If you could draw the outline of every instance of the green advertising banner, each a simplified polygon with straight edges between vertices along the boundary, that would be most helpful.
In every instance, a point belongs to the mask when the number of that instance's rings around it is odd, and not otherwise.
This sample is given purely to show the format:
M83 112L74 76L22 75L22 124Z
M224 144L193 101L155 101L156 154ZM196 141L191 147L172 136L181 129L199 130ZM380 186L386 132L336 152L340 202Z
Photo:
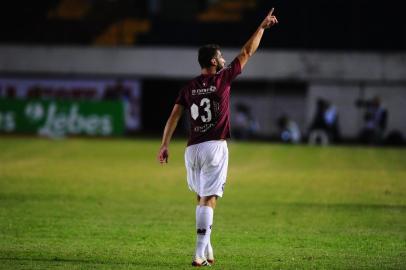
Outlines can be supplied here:
M124 131L124 112L122 101L65 101L45 100L31 99L25 100L0 98L0 133L32 133L50 137L63 137L67 135L109 136L123 135Z

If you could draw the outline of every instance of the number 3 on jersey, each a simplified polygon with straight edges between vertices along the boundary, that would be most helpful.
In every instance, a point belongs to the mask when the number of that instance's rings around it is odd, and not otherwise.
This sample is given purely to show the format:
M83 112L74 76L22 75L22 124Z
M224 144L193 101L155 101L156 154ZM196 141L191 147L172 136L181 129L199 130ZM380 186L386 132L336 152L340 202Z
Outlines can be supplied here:
M207 98L203 98L200 102L200 108L201 106L204 110L206 114L207 115L200 115L202 122L206 123L211 121L212 119L212 114L210 108L210 100ZM193 103L191 106L190 110L191 114L191 116L195 121L199 116L199 107L195 104Z

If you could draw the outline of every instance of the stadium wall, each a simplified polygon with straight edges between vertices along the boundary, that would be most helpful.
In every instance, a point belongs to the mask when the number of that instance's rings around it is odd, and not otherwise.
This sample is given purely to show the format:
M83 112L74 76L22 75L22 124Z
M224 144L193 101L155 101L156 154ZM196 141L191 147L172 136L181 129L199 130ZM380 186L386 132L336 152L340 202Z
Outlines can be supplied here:
M160 48L156 47L134 48L48 47L16 46L0 46L0 72L47 73L87 74L104 75L117 75L176 78L189 78L199 72L197 61L197 48ZM254 79L279 80L285 79L314 81L319 80L350 81L380 81L385 82L400 81L404 83L406 79L406 53L373 53L351 52L319 52L297 51L280 51L260 50L248 65L241 80ZM239 51L238 50L224 49L223 53L229 62Z
M355 137L362 126L363 112L355 106L356 99L369 99L376 95L380 96L385 107L389 109L388 131L399 130L406 135L406 124L403 120L406 110L406 53L321 52L303 51L260 50L247 66L239 81L298 82L306 85L305 94L288 98L280 98L272 93L284 91L272 88L263 87L260 94L251 95L249 86L242 90L237 98L250 99L258 111L271 113L269 106L290 107L293 115L304 115L297 120L301 128L304 132L312 120L317 98L321 97L330 100L337 106L340 116L340 126L344 137ZM146 47L134 48L47 47L15 46L0 46L0 74L5 75L53 75L117 77L182 81L192 78L200 71L197 62L197 48ZM276 133L276 127L267 117L262 124L264 133ZM229 62L237 54L238 50L226 48L223 53ZM255 102L258 98L269 102ZM165 91L164 87L157 91Z

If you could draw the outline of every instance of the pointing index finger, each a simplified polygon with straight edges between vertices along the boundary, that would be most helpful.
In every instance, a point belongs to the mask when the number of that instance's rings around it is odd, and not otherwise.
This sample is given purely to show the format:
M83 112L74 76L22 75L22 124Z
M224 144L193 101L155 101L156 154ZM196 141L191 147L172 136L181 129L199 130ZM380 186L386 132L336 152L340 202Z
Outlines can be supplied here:
M272 15L274 11L274 9L273 6L268 15L268 16L272 16Z

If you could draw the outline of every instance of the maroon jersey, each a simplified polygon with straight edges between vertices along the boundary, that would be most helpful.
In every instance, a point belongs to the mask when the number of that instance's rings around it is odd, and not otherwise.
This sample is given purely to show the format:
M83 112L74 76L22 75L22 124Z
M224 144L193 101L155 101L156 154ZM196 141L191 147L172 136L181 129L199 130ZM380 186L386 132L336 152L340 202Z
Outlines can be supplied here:
M231 83L235 77L241 73L241 66L238 58L235 58L229 66L212 75L200 75L189 82L179 93L176 103L182 105L186 110L190 117L190 129L188 142L187 146L207 141L225 139L230 138L230 91Z

